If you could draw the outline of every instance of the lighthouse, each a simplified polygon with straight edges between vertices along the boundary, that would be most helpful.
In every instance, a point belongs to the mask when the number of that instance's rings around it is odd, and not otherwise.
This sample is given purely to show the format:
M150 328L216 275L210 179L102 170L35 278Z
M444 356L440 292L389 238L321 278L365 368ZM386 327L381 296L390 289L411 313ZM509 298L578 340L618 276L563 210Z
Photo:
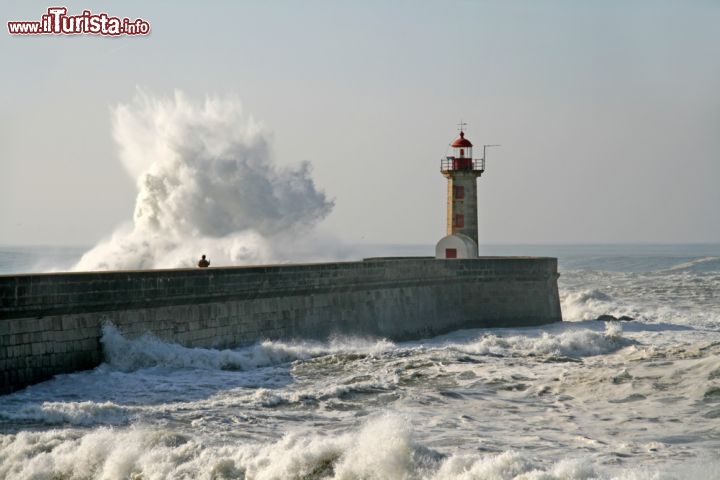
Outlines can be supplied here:
M450 145L450 155L441 159L440 168L441 173L447 180L447 236L443 237L436 245L436 258L443 259L466 258L474 258L478 256L477 178L481 176L485 169L484 154L482 159L472 159L472 152L473 144L466 138L463 128L465 124L461 122L459 135Z

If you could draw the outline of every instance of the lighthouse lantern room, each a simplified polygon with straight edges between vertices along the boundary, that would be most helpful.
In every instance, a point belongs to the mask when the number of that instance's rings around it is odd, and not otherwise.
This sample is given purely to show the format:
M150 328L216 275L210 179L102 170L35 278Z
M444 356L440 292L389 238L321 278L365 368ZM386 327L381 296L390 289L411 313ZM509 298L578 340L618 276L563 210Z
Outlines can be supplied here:
M464 125L461 121L459 135L450 145L450 155L442 159L440 167L441 173L447 180L447 236L443 237L436 245L436 258L444 259L459 258L474 258L478 256L477 177L481 176L485 169L484 158L478 159L472 159L472 151L473 145L466 137L463 129Z

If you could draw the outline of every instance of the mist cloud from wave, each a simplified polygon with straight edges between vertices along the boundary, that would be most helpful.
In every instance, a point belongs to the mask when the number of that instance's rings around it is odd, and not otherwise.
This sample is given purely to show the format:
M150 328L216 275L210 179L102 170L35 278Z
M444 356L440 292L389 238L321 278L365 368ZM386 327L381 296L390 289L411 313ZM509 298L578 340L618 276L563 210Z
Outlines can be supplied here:
M173 96L161 98L139 90L132 102L113 108L113 135L119 147L122 164L136 182L138 191L132 223L119 227L110 237L85 253L74 269L87 270L190 267L196 263L200 254L207 253L215 266L291 260L294 255L308 257L328 248L308 246L323 241L313 238L312 228L332 211L333 203L313 182L310 163L305 162L293 167L281 167L275 164L271 153L269 132L244 111L236 97L208 97L201 101L191 99L178 90Z

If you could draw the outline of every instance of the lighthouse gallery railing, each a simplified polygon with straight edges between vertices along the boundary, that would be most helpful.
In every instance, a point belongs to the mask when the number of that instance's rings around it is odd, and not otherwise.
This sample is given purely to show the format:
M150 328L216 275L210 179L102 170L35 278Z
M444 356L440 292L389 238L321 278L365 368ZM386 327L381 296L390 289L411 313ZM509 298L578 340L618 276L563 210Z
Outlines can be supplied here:
M485 163L484 159L473 159L465 158L447 157L442 159L441 160L441 172L458 171L474 171L482 173L485 169Z

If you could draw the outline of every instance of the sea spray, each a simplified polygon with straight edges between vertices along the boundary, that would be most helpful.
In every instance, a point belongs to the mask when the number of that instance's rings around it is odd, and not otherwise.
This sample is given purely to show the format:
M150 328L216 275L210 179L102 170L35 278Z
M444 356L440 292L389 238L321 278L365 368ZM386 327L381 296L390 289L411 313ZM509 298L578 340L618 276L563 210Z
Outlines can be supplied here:
M352 353L369 354L381 352L393 348L393 343L386 340L372 340L335 338L328 342L303 341L289 342L267 340L245 347L234 349L217 349L184 347L178 344L165 342L148 333L134 339L128 339L113 325L109 323L103 326L103 334L101 338L105 360L109 366L128 372L143 368L159 366L164 367L215 370L248 370L326 355Z
M602 291L595 289L589 289L577 292L561 291L561 307L563 314L563 319L571 321L584 320L592 320L604 314L608 314L617 311L617 306L611 297Z
M289 245L295 246L298 234L307 234L315 224L330 213L334 204L314 185L309 162L293 167L278 167L273 160L270 147L270 136L265 127L243 112L240 102L236 97L211 97L196 102L177 90L173 97L159 98L139 90L133 101L113 108L113 133L120 150L120 158L126 170L135 179L138 190L132 224L122 226L109 238L88 251L75 266L75 270L192 267L200 254L208 254L214 265L258 263L286 259Z

